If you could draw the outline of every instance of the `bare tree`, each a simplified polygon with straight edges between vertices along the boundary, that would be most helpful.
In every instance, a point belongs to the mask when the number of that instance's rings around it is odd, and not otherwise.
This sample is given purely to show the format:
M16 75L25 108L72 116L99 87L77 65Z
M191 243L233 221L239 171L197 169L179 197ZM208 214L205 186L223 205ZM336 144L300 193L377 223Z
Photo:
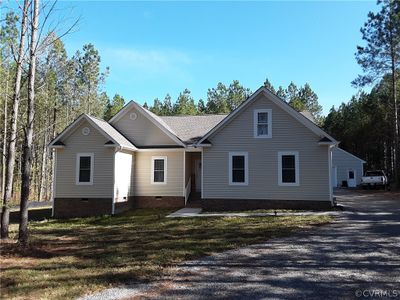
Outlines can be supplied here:
M7 148L7 142L8 135L7 131L8 127L7 120L8 122L8 99L9 77L9 68L7 68L6 79L6 84L4 98L4 122L3 127L4 125L3 134L3 139L2 160L2 170L1 191L1 199L4 199L5 192L6 170Z
M28 89L27 123L25 129L25 135L22 164L22 175L21 179L22 185L21 193L20 212L19 234L18 239L19 245L26 246L28 239L28 205L30 190L30 185L32 162L33 131L35 108L35 81L37 57L37 46L38 42L37 40L39 21L39 0L33 0L33 13L31 25L31 37L29 49L29 56Z
M20 102L21 82L22 74L22 66L25 54L25 39L27 31L29 0L24 0L22 12L22 16L19 45L17 54L16 65L15 83L13 101L13 106L10 129L10 140L8 146L8 152L6 171L6 180L1 219L1 238L8 238L9 224L9 203L12 196L12 192L16 151L17 128L19 104Z

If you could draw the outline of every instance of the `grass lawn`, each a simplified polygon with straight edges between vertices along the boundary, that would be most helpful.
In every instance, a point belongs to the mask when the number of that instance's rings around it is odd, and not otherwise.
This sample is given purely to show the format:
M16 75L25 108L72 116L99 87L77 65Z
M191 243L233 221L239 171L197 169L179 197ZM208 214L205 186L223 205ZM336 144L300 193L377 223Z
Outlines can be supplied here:
M30 223L31 240L30 248L22 253L18 251L13 241L1 243L1 299L60 299L71 298L120 284L152 280L166 272L169 267L183 261L245 245L262 242L270 238L284 236L294 231L326 223L331 220L329 216L250 217L242 218L238 217L192 218L164 218L171 210L156 210L145 209L128 212L122 215L91 218L47 221ZM12 225L12 235L16 234L17 226Z

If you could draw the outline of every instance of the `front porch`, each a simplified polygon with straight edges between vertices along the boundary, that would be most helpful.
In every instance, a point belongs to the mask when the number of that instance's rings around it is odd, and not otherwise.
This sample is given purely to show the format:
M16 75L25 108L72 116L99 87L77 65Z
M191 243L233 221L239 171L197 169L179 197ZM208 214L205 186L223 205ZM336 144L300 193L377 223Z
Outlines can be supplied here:
M185 207L201 207L201 200L202 178L202 161L201 157L203 152L198 151L196 152L185 152L185 187L184 194L185 192Z

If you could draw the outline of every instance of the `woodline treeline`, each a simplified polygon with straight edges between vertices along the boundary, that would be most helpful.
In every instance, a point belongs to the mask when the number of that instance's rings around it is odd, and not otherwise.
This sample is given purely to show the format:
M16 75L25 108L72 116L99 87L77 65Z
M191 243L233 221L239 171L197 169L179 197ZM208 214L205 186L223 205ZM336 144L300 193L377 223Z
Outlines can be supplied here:
M73 54L67 53L63 40L64 35L71 33L78 20L71 22L61 29L46 24L55 12L56 2L42 2L38 0L24 0L20 8L2 10L0 29L0 151L1 155L0 182L2 205L1 237L8 237L8 213L11 205L22 204L20 243L27 242L27 201L51 201L54 160L52 152L46 147L52 139L81 114L85 113L108 120L124 106L126 100L118 93L111 98L106 92L104 86L110 71L108 67L101 69L101 55L92 43L85 44ZM356 59L364 71L352 84L360 88L372 84L371 92L359 91L348 102L332 108L326 118L322 114L322 109L317 95L308 83L299 86L292 82L286 87L275 88L267 78L263 85L298 111L309 111L316 123L341 142L340 146L367 161L366 169L385 169L392 181L399 182L400 160L398 101L400 94L400 1L377 1L381 10L376 14L370 13L360 33L366 45L357 47ZM189 89L184 89L175 100L168 94L161 100L157 98L150 104L144 103L145 107L159 115L228 114L251 95L252 91L235 79L230 84L219 83L214 87L208 89L206 99L194 99Z

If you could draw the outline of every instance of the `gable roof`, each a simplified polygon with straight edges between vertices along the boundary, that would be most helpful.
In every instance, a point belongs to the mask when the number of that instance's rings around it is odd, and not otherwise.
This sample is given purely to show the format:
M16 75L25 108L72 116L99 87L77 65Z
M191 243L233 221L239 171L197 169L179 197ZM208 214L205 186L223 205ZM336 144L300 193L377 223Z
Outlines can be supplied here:
M362 163L366 163L366 161L356 156L349 152L342 149L338 147L334 147L333 150L339 150L344 153L362 162Z
M294 118L302 124L321 138L325 137L332 141L332 144L339 144L336 140L311 121L306 117L298 112L294 109L287 103L264 87L261 87L256 91L225 118L206 134L197 144L199 145L217 132L227 123L237 116L240 112L257 98L257 96L262 94L276 105L285 111Z
M180 140L178 136L161 118L140 105L134 101L131 101L125 105L114 117L110 119L109 123L111 124L116 122L120 119L132 108L134 108L140 112L149 120L180 146L185 146L185 144Z
M188 144L192 144L200 140L203 136L224 119L228 115L224 114L219 114L217 115L207 115L185 116L163 116L159 117L163 122L167 124L184 143Z
M137 150L137 148L127 139L106 121L97 118L86 114L81 114L78 118L63 130L53 141L49 143L49 147L52 147L58 145L61 139L66 136L68 132L69 132L83 120L87 121L102 134L108 139L110 139L114 144L126 149L131 150ZM109 142L105 143L109 145Z

